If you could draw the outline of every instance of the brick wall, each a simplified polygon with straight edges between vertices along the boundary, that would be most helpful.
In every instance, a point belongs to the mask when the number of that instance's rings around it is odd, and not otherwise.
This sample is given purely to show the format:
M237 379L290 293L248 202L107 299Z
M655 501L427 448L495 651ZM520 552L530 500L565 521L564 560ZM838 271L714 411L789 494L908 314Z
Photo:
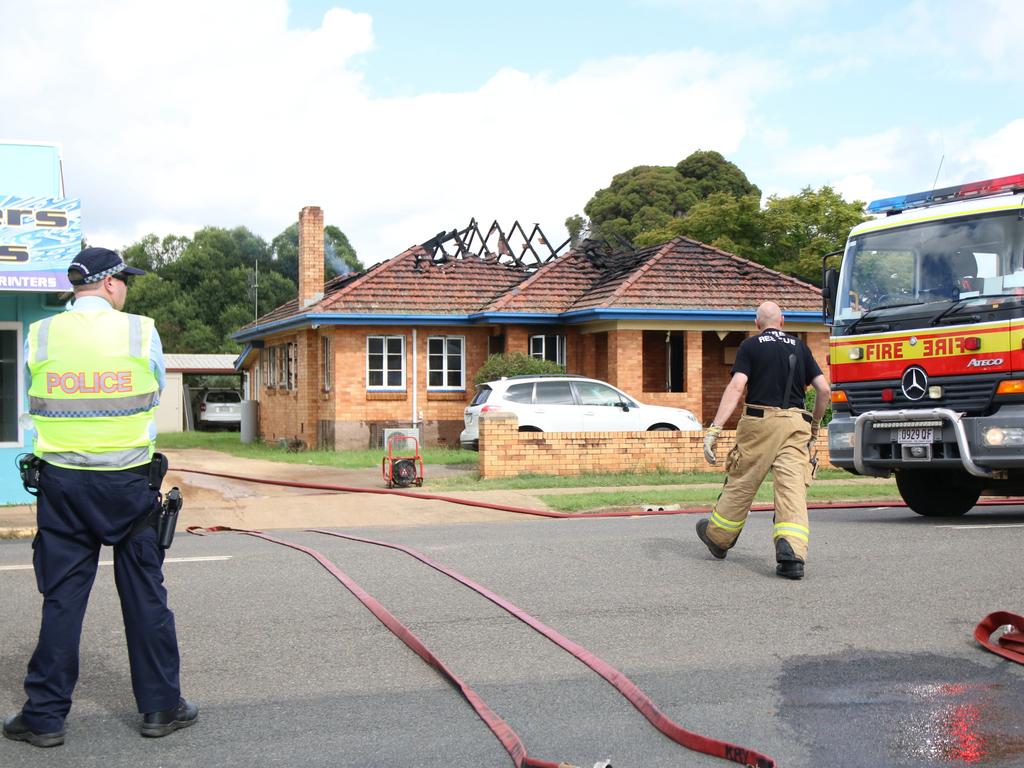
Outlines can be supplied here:
M298 228L299 244L298 267L298 292L299 308L303 309L323 298L324 284L324 216L321 208L313 206L307 206L300 210Z
M416 335L417 358L415 415L413 406L412 333L409 329L392 326L332 326L279 335L266 340L267 347L291 342L296 344L296 385L294 389L264 386L261 392L260 435L268 443L283 438L303 441L308 447L364 448L369 445L372 431L385 426L408 426L415 420L420 420L422 443L456 445L464 424L462 412L474 393L473 376L486 360L490 329L458 327L421 329ZM405 340L406 363L404 391L368 391L366 379L366 340L368 336L402 336ZM465 389L460 391L437 391L427 389L428 360L427 351L429 336L457 335L465 338ZM329 339L333 374L330 392L324 389L323 337Z
M619 472L642 473L661 470L671 472L724 471L724 459L734 444L735 432L731 430L723 431L717 446L718 466L706 464L703 455L704 431L685 432L519 433L517 420L513 414L494 413L483 416L480 421L479 470L481 478L512 477L528 474L570 476L588 473L608 473ZM822 467L827 466L827 430L823 429L818 439L818 452Z
M260 435L265 441L300 440L310 447L357 448L369 446L372 425L406 426L422 415L423 444L456 444L463 425L463 411L473 394L473 377L486 358L491 328L444 327L421 329L417 334L416 415L412 404L412 329L392 326L327 326L266 338L267 347L287 342L296 343L296 386L291 391L280 387L267 388L265 378L260 396ZM723 348L737 343L745 335L736 331L722 342L714 332L685 331L686 392L645 391L645 369L652 363L643 356L643 331L630 329L581 335L572 328L567 332L569 349L569 370L609 381L647 403L688 409L709 424L729 377L729 365L723 362ZM406 379L404 391L368 392L366 386L366 337L370 335L403 336L406 344ZM462 392L427 391L427 340L430 335L460 335L466 338L466 389ZM507 350L528 353L528 336L537 330L509 325L505 329ZM332 390L323 390L322 337L329 337L333 372ZM824 369L827 334L810 333L807 340Z
M827 332L821 333L809 333L805 334L805 339L811 352L825 376L829 379L828 356L828 348L829 336Z

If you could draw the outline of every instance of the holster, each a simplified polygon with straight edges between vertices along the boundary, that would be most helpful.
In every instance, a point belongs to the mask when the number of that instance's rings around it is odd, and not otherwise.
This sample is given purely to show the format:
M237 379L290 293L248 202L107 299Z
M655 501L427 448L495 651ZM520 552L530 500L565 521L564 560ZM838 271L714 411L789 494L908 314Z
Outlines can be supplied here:
M163 549L169 549L173 541L177 521L183 502L180 491L177 487L173 487L166 496L158 493L156 505L153 511L136 523L129 536L135 536L152 526L156 531L158 545ZM159 491L170 464L164 454L154 453L149 466L148 479L150 489Z
M34 496L38 496L39 492L39 483L42 460L33 454L26 453L18 456L16 461L23 486L27 492Z
M158 453L154 453L150 463L148 476L149 482L149 487L154 490L160 490L163 479L166 475L169 468L169 463L167 458L164 454Z

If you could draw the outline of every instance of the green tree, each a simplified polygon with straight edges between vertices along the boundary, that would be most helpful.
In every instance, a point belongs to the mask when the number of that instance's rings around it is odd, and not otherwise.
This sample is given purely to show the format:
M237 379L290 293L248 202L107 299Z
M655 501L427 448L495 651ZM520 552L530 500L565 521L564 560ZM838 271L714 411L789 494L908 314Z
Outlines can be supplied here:
M725 193L734 197L760 196L760 190L750 182L740 168L715 151L696 151L674 166L639 166L614 176L610 186L595 193L584 208L595 236L611 239L619 237L634 241L644 233L672 229L676 219L682 218L699 202L719 193Z
M806 186L796 195L785 197L770 196L763 213L764 245L759 261L786 273L800 276L816 283L820 281L822 255L842 248L851 228L869 218L864 213L865 202L856 200L849 203L828 185L815 191Z
M641 217L649 229L652 224L663 227L672 218L685 212L696 200L696 196L689 190L683 177L672 167L650 166L638 166L613 177L610 186L595 193L584 209L589 218L592 231L595 235L608 239L622 237L632 241L642 230L639 220L634 224L634 217Z
M755 196L760 200L761 190L749 181L744 172L736 165L728 161L719 152L697 150L676 165L676 169L681 176L689 181L690 189L701 199L705 199L716 193L727 193L735 197Z
M190 239L184 236L168 235L161 239L156 234L148 234L138 242L129 246L123 250L122 256L129 265L150 272L158 271L180 257L190 243Z
M672 220L667 226L642 233L635 241L638 246L654 245L682 235L737 255L756 260L760 257L763 246L763 216L757 195L736 196L723 192L716 192L694 204L684 217Z
M160 238L150 235L125 249L129 262L147 270L129 292L125 310L153 317L167 352L218 353L239 352L240 346L229 337L242 326L253 321L257 315L256 293L253 285L257 263L259 267L258 314L263 314L293 298L296 293L295 283L275 270L266 241L241 226L231 230L206 226L190 238Z
M564 224L569 234L570 242L570 247L574 248L582 241L587 225L587 220L578 214L574 214L566 219Z
M324 229L325 279L352 272L358 272L364 269L346 235L335 225L326 225ZM293 223L271 241L271 251L277 262L276 270L290 279L297 285L298 277L298 223Z

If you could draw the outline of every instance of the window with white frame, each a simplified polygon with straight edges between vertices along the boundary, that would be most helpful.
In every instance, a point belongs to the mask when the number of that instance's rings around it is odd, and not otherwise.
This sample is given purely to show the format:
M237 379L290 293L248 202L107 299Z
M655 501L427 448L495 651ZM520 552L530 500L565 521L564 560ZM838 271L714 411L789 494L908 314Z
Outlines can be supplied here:
M294 390L297 386L297 376L298 366L297 353L298 345L292 341L284 345L285 370L284 385L287 390Z
M465 390L465 336L433 336L428 338L428 389L434 389Z
M278 380L277 373L277 346L273 346L264 348L265 362L265 373L264 380L266 388L272 388L276 386Z
M405 389L405 336L367 336L367 389L401 390Z
M333 367L333 362L330 336L321 336L321 355L323 363L323 391L329 391L332 389Z
M557 334L549 334L545 335L534 335L530 337L530 356L537 359L548 360L564 366L566 362L566 336Z

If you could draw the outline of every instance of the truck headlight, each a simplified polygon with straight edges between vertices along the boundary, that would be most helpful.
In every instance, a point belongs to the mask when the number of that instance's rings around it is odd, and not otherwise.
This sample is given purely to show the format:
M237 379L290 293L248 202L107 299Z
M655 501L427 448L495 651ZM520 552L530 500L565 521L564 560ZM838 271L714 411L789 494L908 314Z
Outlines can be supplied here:
M833 429L829 429L828 434L828 442L830 450L849 450L853 448L854 442L854 437L855 433L852 431L841 431Z
M982 432L983 441L986 445L994 447L1009 447L1024 446L1024 428L994 427L988 427Z

